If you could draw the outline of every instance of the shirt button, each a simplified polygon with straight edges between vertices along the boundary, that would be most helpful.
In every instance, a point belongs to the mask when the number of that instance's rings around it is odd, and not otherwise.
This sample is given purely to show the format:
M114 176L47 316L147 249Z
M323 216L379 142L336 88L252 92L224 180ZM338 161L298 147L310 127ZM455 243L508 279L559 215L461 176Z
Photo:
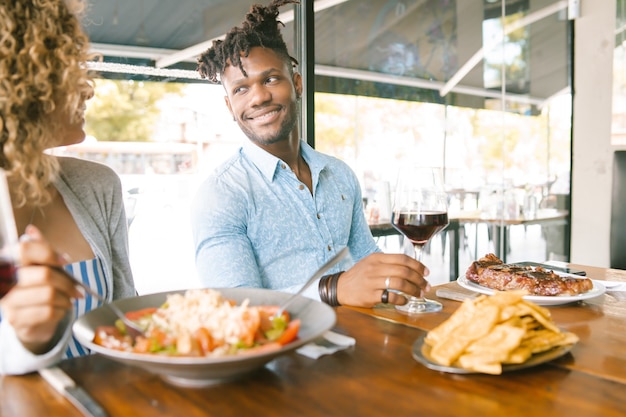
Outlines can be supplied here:
M283 163L282 162L280 166L282 169L286 169L286 165Z
M319 219L321 219L321 216L318 212L317 217Z
M298 188L300 189L298 190L303 190L304 189L304 185L302 184L300 184Z
M328 245L327 248L328 251L331 251L332 249L330 245Z

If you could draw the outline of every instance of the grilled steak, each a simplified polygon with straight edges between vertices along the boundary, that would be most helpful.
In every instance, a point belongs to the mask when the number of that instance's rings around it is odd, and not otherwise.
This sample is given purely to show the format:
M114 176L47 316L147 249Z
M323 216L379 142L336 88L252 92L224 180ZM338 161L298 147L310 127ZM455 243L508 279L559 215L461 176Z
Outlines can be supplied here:
M466 273L466 278L470 281L488 288L501 291L523 289L528 291L529 295L550 296L567 296L579 294L589 291L593 288L593 282L588 278L576 278L568 276L561 276L552 271L541 267L521 266L506 264L493 254L487 254L486 256L472 263Z

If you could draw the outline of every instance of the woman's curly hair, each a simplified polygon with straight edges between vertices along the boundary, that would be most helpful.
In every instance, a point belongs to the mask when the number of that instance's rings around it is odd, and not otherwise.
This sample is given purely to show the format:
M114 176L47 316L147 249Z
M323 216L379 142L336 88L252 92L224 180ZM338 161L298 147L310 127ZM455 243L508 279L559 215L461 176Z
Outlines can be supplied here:
M80 24L79 17L84 8L82 0L42 0L16 1L1 1L0 8L0 167L7 171L16 205L21 206L27 203L38 205L47 203L51 198L45 188L57 177L59 168L56 159L44 153L44 150L56 144L55 137L59 134L62 121L55 120L51 115L56 109L74 117L82 117L84 101L93 95L93 81L87 72L85 62L90 59L88 38Z
M273 50L279 54L293 66L298 64L297 60L289 55L288 49L284 41L279 27L285 25L277 19L279 14L278 8L286 4L298 4L298 0L272 0L268 6L254 4L246 15L241 27L234 27L228 32L223 40L216 40L210 48L199 56L197 69L201 76L216 84L220 83L219 77L225 70L228 65L237 66L246 77L247 75L241 63L241 56L247 57L251 48L259 46Z

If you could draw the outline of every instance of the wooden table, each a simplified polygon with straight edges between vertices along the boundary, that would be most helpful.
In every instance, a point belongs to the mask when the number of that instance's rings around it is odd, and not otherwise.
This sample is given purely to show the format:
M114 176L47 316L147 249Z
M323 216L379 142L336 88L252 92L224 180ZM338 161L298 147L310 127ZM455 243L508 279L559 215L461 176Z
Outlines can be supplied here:
M97 355L65 361L60 366L95 398L113 416L386 416L531 416L625 416L626 411L626 302L607 294L583 303L549 308L558 325L577 334L581 341L565 356L547 364L498 376L475 374L467 375L440 373L424 367L412 358L411 348L414 341L447 318L459 306L459 302L443 300L443 312L410 317L384 306L371 309L337 308L337 324L334 330L354 337L357 343L353 348L314 360L294 353L276 359L260 370L238 381L197 389L175 387L144 371L116 363ZM79 412L36 374L0 377L0 415L27 417L54 416L80 416ZM626 272L577 266L587 271L590 277L626 281ZM460 289L455 281L444 285Z

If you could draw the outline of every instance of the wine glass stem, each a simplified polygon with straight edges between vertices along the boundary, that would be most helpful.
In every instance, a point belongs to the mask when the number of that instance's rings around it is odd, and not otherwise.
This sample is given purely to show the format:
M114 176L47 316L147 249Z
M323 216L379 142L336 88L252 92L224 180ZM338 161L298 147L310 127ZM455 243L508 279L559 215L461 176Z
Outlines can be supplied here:
M418 244L414 244L415 259L421 263L423 245Z
M415 259L419 262L421 262L422 255L423 249L423 245L419 244L413 244L415 255ZM419 302L421 303L426 301L425 298L420 296L421 297L415 297L413 301L415 302Z

